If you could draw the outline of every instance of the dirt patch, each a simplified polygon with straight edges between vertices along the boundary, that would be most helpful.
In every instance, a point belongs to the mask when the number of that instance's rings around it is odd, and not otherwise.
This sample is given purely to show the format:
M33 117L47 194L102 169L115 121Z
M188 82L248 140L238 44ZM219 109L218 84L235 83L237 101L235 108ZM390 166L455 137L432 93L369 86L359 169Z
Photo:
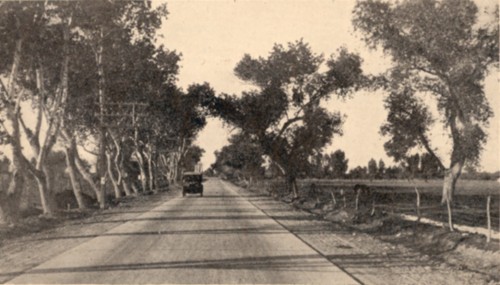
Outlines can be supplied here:
M180 189L172 186L170 191L157 193L159 194L131 197L127 197L114 201L109 209L89 209L81 211L77 210L61 211L53 218L47 218L43 216L33 215L23 218L18 225L9 227L0 227L0 283L4 283L27 270L53 257L101 234L121 224L124 220L131 219L148 211L169 199L180 195Z
M359 225L355 227L393 244L400 244L431 256L436 259L461 269L469 270L486 274L496 281L500 281L500 244L498 240L487 243L486 237L482 235L457 232L451 232L447 229L424 224L406 221L400 219L396 217L387 217L372 227L367 227L363 228L364 225Z

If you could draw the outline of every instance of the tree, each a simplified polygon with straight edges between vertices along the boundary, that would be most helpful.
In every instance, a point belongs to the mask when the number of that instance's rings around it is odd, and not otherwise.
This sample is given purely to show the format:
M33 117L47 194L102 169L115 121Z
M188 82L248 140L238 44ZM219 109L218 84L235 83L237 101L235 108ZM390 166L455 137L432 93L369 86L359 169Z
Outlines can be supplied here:
M2 142L12 147L12 165L13 178L8 191L0 191L0 216L14 216L13 210L17 209L24 177L27 171L36 178L39 188L40 198L44 213L51 214L50 198L52 189L47 164L47 160L57 139L64 147L68 172L79 204L82 208L80 189L76 180L79 172L92 187L102 206L104 202L104 183L96 185L87 167L78 154L78 143L93 141L96 134L100 134L99 161L100 182L104 182L106 162L103 155L108 151L107 173L112 179L116 173L111 167L119 169L128 157L123 149L128 133L107 131L98 123L104 110L104 98L113 103L133 100L149 102L158 98L162 86L174 83L177 72L179 56L175 53L153 45L155 32L168 12L163 4L153 10L148 1L112 1L36 2L13 2L0 4L0 34L3 40L0 46L0 79L9 79L0 87L2 124L0 130ZM21 145L21 134L27 138L35 156L30 162ZM24 121L23 114L35 113L36 123L31 127ZM148 149L155 138L148 132L141 139ZM31 101L31 109L20 106L25 101ZM115 120L109 120L110 126L120 124ZM117 178L111 181L120 183L120 171ZM117 197L121 193L115 188Z
M208 83L202 84L193 84L189 86L187 92L177 89L168 88L163 90L165 100L161 104L157 104L159 111L164 113L164 123L169 126L165 132L171 138L176 138L171 143L172 150L171 163L172 161L171 174L171 179L174 183L181 178L180 162L185 155L187 150L194 140L199 132L203 129L206 124L206 112L202 107L202 102L205 98L214 97L215 92Z
M367 168L365 167L357 166L356 168L352 169L349 171L349 175L350 179L364 179L367 177L368 173Z
M367 167L368 173L369 178L370 176L370 180L375 179L378 174L377 162L373 158L369 160L368 165L368 169Z
M391 93L386 106L389 110L388 123L382 127L382 132L391 138L386 147L388 154L399 160L408 154L412 148L422 147L439 162L441 168L445 170L442 197L442 203L451 203L456 183L466 163L476 164L486 139L484 128L493 114L484 93L483 81L490 67L498 65L499 57L498 38L498 5L490 23L480 23L478 19L478 7L470 0L423 0L391 2L380 0L357 1L354 13L354 26L364 33L367 44L373 48L381 45L384 52L391 55L394 64L383 85ZM433 121L423 100L417 98L422 93L431 94L435 98L442 122L449 132L452 150L447 168L429 140L429 127Z
M385 173L386 169L384 161L381 158L378 163L378 175L377 175L379 179L384 179L385 177Z
M97 172L100 179L98 194L98 198L101 207L105 207L105 178L110 169L106 162L106 130L102 121L108 108L108 102L139 101L152 95L160 88L147 78L163 79L164 75L159 77L154 76L157 69L147 67L155 67L152 52L152 48L156 29L160 28L162 20L167 14L166 8L163 4L153 11L148 1L82 1L77 7L75 18L81 23L78 27L80 41L91 49L95 65L94 92L98 98L93 98L94 102L99 102L98 111L91 115L94 123L100 123L94 126L98 141L98 154L96 166ZM138 137L134 134L135 152L141 171L143 189L146 189L143 150L147 148L139 147ZM114 77L107 77L109 73L114 73ZM90 109L95 111L95 105ZM133 64L129 64L134 60Z
M430 178L439 178L442 173L442 169L440 166L439 162L431 155L427 153L425 153L420 157L421 163L421 167L420 171L422 175L426 180Z
M323 147L330 142L334 134L341 134L342 119L339 113L330 113L319 104L334 93L344 96L357 87L362 80L361 60L358 56L341 49L337 58L330 58L326 63L327 72L319 72L324 60L322 56L314 54L308 45L301 40L287 45L275 45L267 58L253 58L248 54L243 57L234 70L237 77L256 86L256 90L245 92L239 97L226 95L206 100L206 104L213 113L250 136L260 145L263 151L282 171L286 178L287 188L294 196L298 196L296 179L304 170L305 162L315 153L320 152Z
M244 179L248 180L251 185L253 179L262 175L264 171L262 166L264 162L262 149L259 144L253 141L245 133L239 133L230 137L229 140L230 144L222 148L221 151L215 152L216 160L212 167L219 173L223 173L227 176L237 175Z
M185 170L186 171L195 171L195 169L196 165L200 162L202 157L205 150L200 147L196 145L192 145L190 146L189 146L185 154L180 163L181 168Z
M346 174L346 172L348 168L348 160L345 156L345 152L339 149L329 155L326 155L326 159L327 163L326 170L325 172L327 172L329 177L332 178L344 178Z
M1 52L3 59L0 63L0 77L8 78L7 84L2 83L0 89L2 96L2 111L5 121L2 119L2 133L7 138L12 150L13 161L12 165L13 177L7 193L13 198L11 202L18 203L17 193L21 191L24 177L27 171L34 177L37 183L43 213L49 215L53 213L54 204L51 199L52 189L47 160L58 137L68 96L68 80L70 33L70 24L72 20L72 14L68 12L65 5L50 5L46 3L13 3L3 3L0 7L1 18L0 25L3 41ZM32 99L32 107L35 111L36 122L34 127L27 126L23 117L22 102ZM25 135L35 156L33 160L29 160L21 144L21 131ZM45 128L42 133L42 124L45 120ZM1 200L6 203L10 197Z
M388 167L385 172L385 178L390 179L400 179L404 178L402 174L402 171L400 167L398 166L391 166L393 167Z
M405 171L406 176L407 175L406 179L412 179L419 178L420 172L420 156L417 152L417 154L411 155L405 158L405 160L403 163Z

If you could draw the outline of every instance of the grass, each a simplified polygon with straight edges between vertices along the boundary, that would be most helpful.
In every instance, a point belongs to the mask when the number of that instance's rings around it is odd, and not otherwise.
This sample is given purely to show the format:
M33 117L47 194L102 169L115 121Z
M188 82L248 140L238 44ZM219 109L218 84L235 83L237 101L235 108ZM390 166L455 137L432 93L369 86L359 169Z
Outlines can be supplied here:
M365 184L378 190L382 190L404 192L414 192L414 188L417 187L422 192L440 194L442 189L443 181L442 179L437 180L437 179L427 181L420 179L410 180L412 181L404 180L338 180L316 179L305 179L300 181L301 186L314 183L321 188L326 187L351 187L357 184ZM456 195L500 195L500 183L496 181L476 180L458 180L456 188Z
M343 204L343 197L346 201L346 207L353 208L355 204L355 196L352 189L355 184L367 184L372 190L371 197L360 197L363 201L359 201L370 206L373 197L378 210L393 213L415 214L415 208L416 198L415 187L419 188L421 203L421 210L422 216L438 221L447 222L447 216L446 207L440 204L443 180L414 180L410 181L404 180L339 180L303 179L298 182L300 196L313 198L311 195L324 202L331 201L331 191L337 196L338 202ZM486 206L487 196L491 194L491 216L493 229L499 230L500 222L500 183L496 181L464 180L459 180L453 204L453 218L455 223L464 225L486 227ZM263 187L283 194L285 188L282 180L266 180L260 182ZM314 182L318 193L311 194L311 186ZM344 188L344 196L339 195Z

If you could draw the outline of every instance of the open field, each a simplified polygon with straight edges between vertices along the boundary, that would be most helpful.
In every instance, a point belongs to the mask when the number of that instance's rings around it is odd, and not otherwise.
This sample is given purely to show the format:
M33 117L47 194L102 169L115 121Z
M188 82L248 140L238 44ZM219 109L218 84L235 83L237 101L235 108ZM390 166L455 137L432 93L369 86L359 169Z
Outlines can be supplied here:
M416 186L420 192L431 193L440 195L442 189L443 181L442 179L437 180L437 179L427 181L418 179L409 181L407 180L339 180L314 179L304 179L299 182L300 185L305 185L314 183L320 187L351 187L357 184L365 184L378 191L384 191L413 192ZM456 193L458 195L500 195L500 183L496 181L476 180L460 180L457 182Z
M416 197L415 186L420 192L420 206L421 216L444 223L448 221L446 207L440 204L442 180L415 180L411 181L403 180L328 180L306 179L298 181L300 196L305 197L313 196L324 203L332 200L332 192L335 196L339 207L355 208L355 196L352 189L355 184L365 184L369 186L372 192L371 197L360 197L360 203L367 207L371 207L372 202L374 202L376 210L383 213L407 214L416 215ZM487 228L487 217L486 212L487 196L491 196L490 210L492 229L499 231L500 223L500 183L495 181L462 180L458 182L457 189L453 204L453 223L475 227ZM281 192L285 190L282 182L274 180L275 181L263 181L271 190ZM316 189L315 193L310 189L313 184Z

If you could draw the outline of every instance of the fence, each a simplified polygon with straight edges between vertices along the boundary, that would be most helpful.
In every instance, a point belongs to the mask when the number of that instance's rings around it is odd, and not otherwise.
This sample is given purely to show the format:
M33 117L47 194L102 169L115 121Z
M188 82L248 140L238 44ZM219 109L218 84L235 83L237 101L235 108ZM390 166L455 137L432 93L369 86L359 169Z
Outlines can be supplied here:
M446 205L441 205L441 195L440 188L436 188L438 181L427 184L433 187L421 187L427 185L422 182L410 183L403 181L386 183L391 185L384 186L382 180L370 186L370 191L364 195L354 192L353 185L361 181L300 180L299 185L299 196L325 202L330 201L336 204L336 207L355 209L359 207L370 207L371 211L379 211L394 214L417 216L417 220L425 218L445 224L448 220ZM487 237L490 241L492 231L498 231L500 226L500 193L491 188L496 185L488 182L488 189L478 189L482 185L478 182L469 184L477 188L455 194L452 210L454 223L471 227L480 227L488 229ZM284 183L280 180L264 180L257 183L254 187L260 187L277 196L282 196L288 194Z

